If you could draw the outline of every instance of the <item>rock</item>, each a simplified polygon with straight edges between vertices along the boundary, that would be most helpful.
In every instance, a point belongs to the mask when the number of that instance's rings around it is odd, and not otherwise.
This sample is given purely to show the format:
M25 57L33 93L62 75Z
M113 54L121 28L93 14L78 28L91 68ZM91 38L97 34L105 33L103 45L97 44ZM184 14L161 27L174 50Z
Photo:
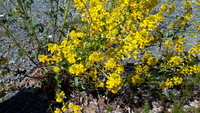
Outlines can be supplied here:
M191 106L195 108L199 108L199 106L200 102L196 100L192 101L194 102L190 102L190 106Z

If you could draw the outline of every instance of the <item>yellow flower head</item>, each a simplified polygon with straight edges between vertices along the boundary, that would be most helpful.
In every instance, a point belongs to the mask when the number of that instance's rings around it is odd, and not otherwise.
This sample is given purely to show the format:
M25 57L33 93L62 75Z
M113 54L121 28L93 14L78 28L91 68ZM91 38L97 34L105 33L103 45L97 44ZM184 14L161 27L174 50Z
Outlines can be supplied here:
M55 108L57 109L53 112L56 113L61 113L61 112L60 108Z
M53 71L56 72L60 72L62 70L60 68L56 66L56 67L53 68Z
M65 105L63 105L61 109L63 112L67 111L67 109Z
M74 106L74 104L73 103L69 103L68 106L69 108L73 108Z
M82 109L79 105L74 105L73 108L74 111L78 111Z
M85 69L84 65L80 64L73 64L69 69L69 71L70 73L78 76L85 72L86 71L86 67Z
M151 56L152 56L151 51L146 51L143 56L142 59L143 62L147 61Z
M14 13L18 13L19 11L15 8L13 9Z
M38 59L39 61L44 63L49 61L49 60L48 56L44 55L39 55Z
M104 87L104 83L101 81L97 81L95 84L96 87Z
M132 82L132 83L136 84L144 82L144 79L139 76L140 75L135 75L135 76L131 78Z
M156 57L150 57L147 62L147 64L153 66L157 64L158 60Z
M56 101L56 102L61 103L62 102L65 97L66 99L65 94L63 90L62 92L56 95L57 96Z
M171 57L172 58L168 61L168 65L177 66L178 65L182 62L182 58L179 56L175 56Z
M48 46L48 52L49 50L52 54L53 53L57 51L60 51L59 45L51 43L49 43Z
M105 61L105 57L100 53L95 52L91 54L90 53L89 59L90 61L95 62L104 62Z
M184 78L178 77L174 77L172 78L174 85L180 85L182 83L183 79Z
M106 83L106 87L109 88L107 89L113 93L117 93L118 92L120 87L122 83L122 79L119 74L113 73L111 74L110 75L110 76L107 81Z
M105 68L108 70L111 70L117 67L117 63L114 58L110 58L105 64Z

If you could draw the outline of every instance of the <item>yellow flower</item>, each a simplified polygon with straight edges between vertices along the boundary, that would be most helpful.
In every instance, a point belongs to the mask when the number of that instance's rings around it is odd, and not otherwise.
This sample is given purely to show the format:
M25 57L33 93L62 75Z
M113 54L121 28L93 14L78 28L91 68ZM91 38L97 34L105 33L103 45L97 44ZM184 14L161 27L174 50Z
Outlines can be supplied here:
M13 9L14 13L18 13L19 11L15 8Z
M184 8L186 9L190 8L192 3L190 2L192 1L185 0L183 4Z
M147 64L153 66L157 64L158 60L156 57L150 57L147 62Z
M173 81L169 79L167 79L167 80L160 83L160 87L161 89L166 88L170 88L174 86Z
M61 109L63 112L67 111L67 109L65 105L63 105Z
M132 83L136 84L144 82L144 79L139 76L140 75L136 75L131 78L132 82Z
M200 5L200 1L198 0L196 0L195 4L198 5Z
M64 100L63 99L60 95L57 95L56 102L60 103Z
M60 94L63 98L65 95L64 90L63 92L62 90Z
M91 54L90 53L89 59L90 61L95 62L104 62L105 61L105 57L100 53L95 52Z
M82 109L79 105L74 105L73 108L74 111L78 111Z
M140 75L144 73L147 73L149 71L149 67L146 65L147 66L143 66L139 64L137 64L135 71L136 74Z
M60 108L55 108L57 109L53 112L56 113L61 113L61 112Z
M64 91L60 92L62 93L57 94L56 102L61 103L62 102L65 97L66 99Z
M145 62L152 56L151 51L146 51L143 56L142 59L143 62Z
M165 11L169 14L174 13L174 12L176 8L176 4L173 4Z
M180 85L182 83L183 79L179 77L174 77L172 78L174 85Z
M49 61L48 56L44 55L39 55L38 59L39 61L44 63Z
M73 108L74 106L74 104L73 103L69 103L68 106L69 108Z
M59 51L60 50L58 45L57 44L49 43L48 46L48 51L50 51L52 53L56 51Z
M169 79L167 79L166 83L165 81L165 86L166 88L170 88L174 86L173 82Z
M117 64L114 58L110 58L105 64L105 68L108 70L111 70L117 67Z
M124 65L122 64L118 64L120 65L117 65L115 72L119 74L124 72Z
M182 62L182 58L179 56L175 56L171 57L172 58L168 61L168 65L171 65L176 66L178 65Z
M173 46L173 40L171 39L167 39L164 44L164 47L167 48L171 49Z
M95 84L96 87L104 87L104 83L101 81L97 81Z
M60 72L62 70L58 67L54 67L53 70L55 72Z
M81 64L72 64L74 65L70 66L69 71L71 74L74 74L78 76L85 72L86 70L86 68Z
M119 90L120 85L121 87L122 82L122 78L120 77L121 76L115 73L111 73L113 74L110 74L110 76L107 81L106 83L106 87L109 88L107 89L113 93L117 93Z
M67 59L69 63L75 63L76 61L76 57L75 59L76 55L77 54L72 54L74 53L70 54L69 58L68 56Z

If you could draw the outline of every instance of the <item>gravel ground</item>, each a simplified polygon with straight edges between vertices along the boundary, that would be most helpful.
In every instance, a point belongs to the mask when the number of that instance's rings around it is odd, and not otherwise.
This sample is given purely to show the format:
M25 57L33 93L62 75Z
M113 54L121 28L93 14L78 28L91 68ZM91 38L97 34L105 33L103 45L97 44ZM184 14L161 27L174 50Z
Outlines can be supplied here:
M13 112L18 113L30 112L31 113L45 113L48 108L48 107L47 103L45 99L38 95L35 95L29 92L20 89L24 89L23 84L28 78L24 75L29 74L30 74L32 69L36 67L35 66L26 56L25 58L19 57L18 52L18 48L14 46L12 46L13 42L10 38L5 35L2 27L0 27L0 34L2 37L0 40L0 57L7 57L9 60L9 64L13 64L22 67L26 67L27 71L23 74L19 74L11 73L10 75L6 76L6 82L8 86L11 84L18 86L18 88L10 90L11 91L6 92L6 96L4 98L0 98L0 112L9 113ZM49 20L48 20L46 15L43 14L44 11L48 11L50 8L50 4L44 0L34 0L34 3L31 8L32 12L31 14L34 19L39 23L47 24ZM21 29L19 25L14 22L11 21L12 19L9 18L10 21L8 22L5 23L10 29L13 34L17 37L18 37L18 41L25 46L26 50L32 50L30 43L27 40L27 36L26 31L25 33L23 29ZM192 38L194 39L188 38L190 34L184 34L187 38L186 50L187 49L189 48L193 45L197 43L197 40L199 40L200 34L194 35L198 38ZM185 0L178 0L174 3L178 4L176 5L177 9L172 17L174 17L182 15L181 11L183 10L182 3ZM2 6L0 4L0 14L4 14L3 13L13 9L13 5L10 5L10 0L5 0L4 4L7 4L7 10ZM161 55L161 50L157 47L152 47L148 49L154 52L152 53L156 56ZM194 12L193 16L196 17L196 16L200 16L200 13L195 9L199 9L197 8L198 7L194 8ZM75 15L77 15L74 10L75 9L70 9L70 13L74 16ZM65 4L63 0L59 0L60 4L61 5ZM51 31L47 30L48 31L44 32L51 36ZM58 21L62 21L62 17L58 16ZM42 38L43 34L39 34L40 40L42 40ZM192 26L187 29L192 29L195 27L193 26ZM164 22L169 24L171 20ZM164 3L165 0L162 0L161 4ZM197 20L195 21L200 21L200 18ZM74 18L70 18L71 21ZM14 71L17 68L13 68ZM40 106L44 106L41 109ZM200 103L199 101L196 103ZM6 12L5 15L7 14ZM15 76L12 75L14 74ZM0 82L1 84L1 79Z

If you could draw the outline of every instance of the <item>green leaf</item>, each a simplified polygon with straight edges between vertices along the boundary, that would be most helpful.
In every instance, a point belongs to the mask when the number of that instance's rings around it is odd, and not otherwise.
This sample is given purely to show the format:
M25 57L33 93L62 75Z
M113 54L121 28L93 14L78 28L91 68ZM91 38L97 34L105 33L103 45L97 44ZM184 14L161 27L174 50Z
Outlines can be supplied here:
M48 69L52 69L56 66L49 66L45 67Z
M48 38L46 37L48 36L43 36L44 42L46 45L49 41Z
M40 23L35 26L39 29L40 34L41 33L44 31L44 25Z
M112 111L112 107L110 106L109 105L106 109L106 113L108 113Z
M63 87L61 85L61 84L58 83L57 86L59 88Z
M78 79L76 76L74 79L74 84L77 88L78 84L79 86Z
M148 103L149 102L145 102L144 107L143 105L144 110L143 108L143 113L149 113L151 109Z
M92 46L91 42L88 42L86 45L86 47L91 47Z
M19 48L18 53L22 58L24 55L24 51L20 49Z
M165 67L160 69L159 73L160 73L172 67L168 65L166 66Z
M4 97L6 95L6 91L4 90L0 92L0 98Z
M64 8L60 7L59 8L59 12L60 10L63 14L65 12Z
M82 85L81 86L81 87L84 91L86 88Z
M29 23L32 28L34 28L38 25L33 21L31 19L30 23Z
M5 86L4 80L1 84L2 88L5 89L6 89L6 84Z
M45 11L43 12L47 15L50 15L50 12L49 11Z

